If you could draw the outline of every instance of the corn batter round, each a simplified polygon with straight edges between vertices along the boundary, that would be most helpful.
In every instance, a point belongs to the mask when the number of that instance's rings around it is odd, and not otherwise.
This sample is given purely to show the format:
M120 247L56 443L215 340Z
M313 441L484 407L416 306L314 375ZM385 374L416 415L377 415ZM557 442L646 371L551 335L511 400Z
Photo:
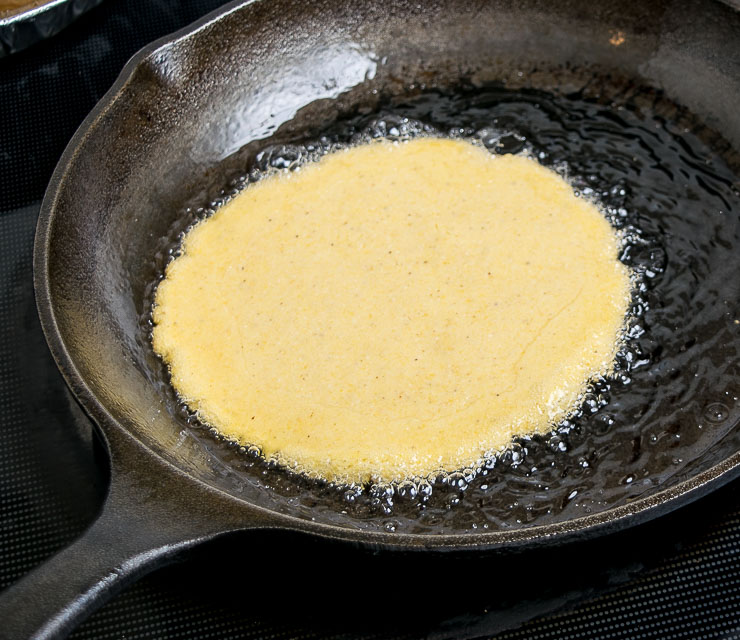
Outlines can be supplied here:
M618 243L613 229L594 205L577 197L562 178L526 156L496 156L466 141L421 137L405 143L377 142L335 152L292 173L270 176L250 186L185 235L182 255L170 263L155 296L153 346L170 368L173 386L192 410L220 432L310 474L340 481L390 480L463 467L508 444L514 435L547 431L574 409L590 378L610 371L630 302L630 273L618 260Z

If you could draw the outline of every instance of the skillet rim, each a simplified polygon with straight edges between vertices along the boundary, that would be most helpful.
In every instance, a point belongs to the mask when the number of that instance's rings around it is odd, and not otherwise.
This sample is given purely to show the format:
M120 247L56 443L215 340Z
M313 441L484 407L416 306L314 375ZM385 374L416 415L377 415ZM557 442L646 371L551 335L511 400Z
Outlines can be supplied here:
M143 452L152 457L186 485L195 484L202 490L220 495L247 514L251 512L275 527L312 534L324 538L366 544L381 548L407 551L416 549L445 551L506 549L511 550L583 539L616 532L648 521L694 501L740 476L740 450L708 469L670 487L603 511L559 522L516 529L454 534L427 534L395 533L358 529L304 519L261 506L235 496L184 471L151 448L120 423L97 398L79 372L59 330L51 295L48 262L52 226L55 220L56 204L74 160L82 153L89 134L129 86L137 69L157 54L177 45L185 46L202 31L237 11L266 0L233 0L183 28L148 44L130 58L112 85L81 123L64 150L54 170L40 207L33 248L33 280L37 307L43 333L55 362L70 390L103 436L111 452L108 429L124 435ZM250 522L246 519L243 528L250 529Z

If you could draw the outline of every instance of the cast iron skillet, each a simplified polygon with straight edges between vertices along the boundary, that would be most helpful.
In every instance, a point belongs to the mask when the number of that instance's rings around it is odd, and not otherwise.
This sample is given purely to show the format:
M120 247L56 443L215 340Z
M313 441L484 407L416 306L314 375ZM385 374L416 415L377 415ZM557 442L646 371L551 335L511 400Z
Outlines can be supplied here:
M256 142L276 134L287 140L383 94L399 94L414 85L453 86L462 78L473 83L556 83L558 77L542 69L611 68L662 90L724 136L734 148L740 147L740 46L740 15L723 3L690 1L642 3L584 0L557 3L456 0L449 2L324 1L307 4L276 0L231 4L188 29L147 48L134 57L70 142L55 172L41 210L35 248L35 283L41 321L54 357L74 394L98 426L110 454L111 487L100 517L80 539L9 589L0 600L1 638L60 638L125 584L195 544L230 531L271 528L294 531L378 549L433 552L518 551L589 538L637 524L697 498L738 475L740 456L734 443L705 452L688 477L666 487L658 486L631 502L575 519L503 530L432 529L424 533L387 532L374 521L355 521L320 496L304 500L270 491L270 472L258 483L214 454L207 442L190 434L170 411L153 372L155 359L141 331L153 256L185 205L201 200L221 171L232 171L254 152ZM617 32L624 46L613 44Z

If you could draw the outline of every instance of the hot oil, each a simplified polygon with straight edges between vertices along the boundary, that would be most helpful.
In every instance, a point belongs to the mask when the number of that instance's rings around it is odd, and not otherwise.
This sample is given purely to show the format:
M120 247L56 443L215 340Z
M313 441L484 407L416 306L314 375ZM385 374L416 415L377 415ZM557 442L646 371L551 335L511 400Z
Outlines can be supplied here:
M290 145L265 146L217 203L188 212L179 220L157 261L160 276L188 226L209 214L233 193L275 171L290 171L333 150L379 138L402 140L421 135L441 135L469 139L496 153L526 153L562 174L580 196L596 202L623 239L621 259L634 273L635 283L626 336L610 377L593 381L575 415L555 426L549 435L518 437L504 452L492 454L469 468L389 485L344 485L309 479L285 468L279 460L264 460L256 447L245 448L222 440L178 402L169 384L162 385L174 411L226 464L244 469L252 484L282 497L293 512L352 521L358 527L421 533L503 529L552 522L600 511L681 480L702 465L702 455L714 447L733 451L732 429L737 421L740 317L737 311L740 231L738 179L717 150L723 142L661 96L631 88L622 95L613 95L608 103L579 94L560 96L534 90L473 89L451 93L428 91L406 99L390 99L374 110L339 121L307 140ZM730 165L737 160L723 148Z

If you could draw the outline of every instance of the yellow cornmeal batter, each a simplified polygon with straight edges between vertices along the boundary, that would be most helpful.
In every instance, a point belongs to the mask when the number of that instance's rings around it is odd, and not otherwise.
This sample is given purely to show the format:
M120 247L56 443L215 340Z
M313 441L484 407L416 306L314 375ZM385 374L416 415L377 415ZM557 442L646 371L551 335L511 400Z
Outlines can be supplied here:
M630 291L629 271L617 260L618 244L612 228L594 205L575 197L571 187L558 175L525 156L495 156L467 142L424 137L401 144L379 142L336 152L293 173L271 176L249 187L186 235L183 254L169 265L155 297L153 346L170 366L174 387L203 420L241 443L253 444L308 473L341 480L394 479L460 468L509 443L513 435L546 431L573 410L589 379L610 369L628 307Z

